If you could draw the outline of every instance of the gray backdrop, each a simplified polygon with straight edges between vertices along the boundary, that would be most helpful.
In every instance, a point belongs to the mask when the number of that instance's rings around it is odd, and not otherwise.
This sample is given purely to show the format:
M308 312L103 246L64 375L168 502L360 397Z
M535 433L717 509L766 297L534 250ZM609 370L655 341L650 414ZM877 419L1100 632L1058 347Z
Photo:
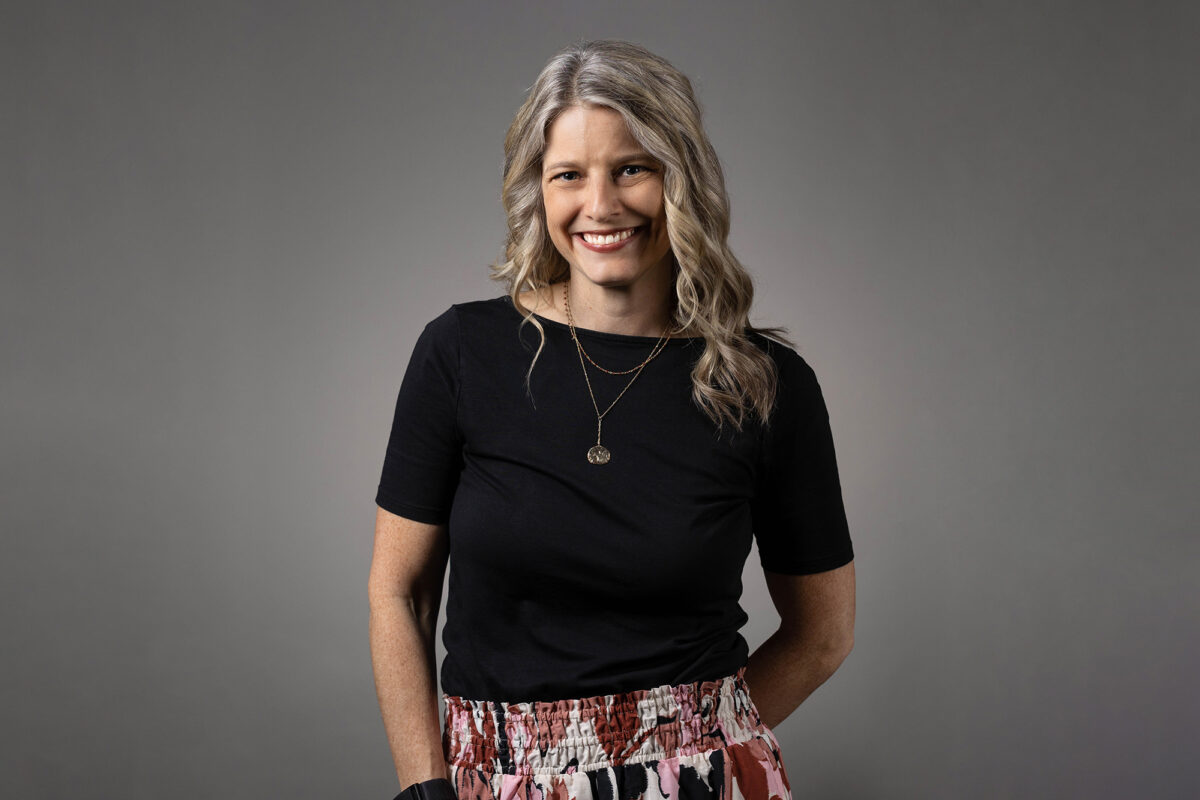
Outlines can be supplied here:
M839 672L777 729L796 796L822 798L1189 797L1196 789L1200 718L1196 522L1200 168L1200 13L1187 2L478 3L6 3L2 15L3 475L1 795L50 798L386 798L397 789L371 680L365 591L378 475L398 383L419 330L450 303L499 295L485 269L501 252L500 174L503 132L539 67L574 38L628 37L664 55L693 77L727 173L734 206L733 246L758 281L757 322L787 325L820 377L830 406L859 575L857 647ZM746 567L747 637L754 648L777 623L753 553Z

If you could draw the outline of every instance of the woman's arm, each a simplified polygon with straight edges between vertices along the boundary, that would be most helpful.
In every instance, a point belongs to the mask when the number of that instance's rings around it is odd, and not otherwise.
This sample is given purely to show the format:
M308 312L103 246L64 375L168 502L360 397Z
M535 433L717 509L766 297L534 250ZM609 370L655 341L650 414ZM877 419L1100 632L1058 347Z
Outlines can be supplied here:
M745 674L752 698L764 724L772 729L781 722L837 669L852 649L855 608L855 582L854 565L853 560L840 568L809 575L790 575L764 571L768 589L781 619L780 628L750 656Z
M444 575L449 552L446 526L422 523L400 517L378 508L373 555L368 584L370 613L369 638L378 700L401 788L427 779L448 777L442 749L434 643Z

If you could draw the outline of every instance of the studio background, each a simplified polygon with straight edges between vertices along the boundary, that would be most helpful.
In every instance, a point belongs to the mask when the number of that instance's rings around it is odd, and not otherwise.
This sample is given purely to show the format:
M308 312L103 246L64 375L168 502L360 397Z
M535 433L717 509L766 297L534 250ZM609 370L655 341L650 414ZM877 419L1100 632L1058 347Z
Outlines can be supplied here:
M536 73L555 50L578 38L628 38L664 55L693 79L733 197L733 248L757 280L756 323L786 325L819 376L828 403L857 558L857 646L840 670L776 730L797 798L1186 797L1200 781L1200 666L1197 535L1200 209L1200 12L1188 2L480 3L8 2L0 13L3 181L0 230L3 385L0 796L34 798L387 798L398 790L375 698L369 659L366 590L377 483L396 392L417 333L451 303L500 295L485 268L502 254L501 138ZM777 623L754 552L745 571L746 637L754 649Z

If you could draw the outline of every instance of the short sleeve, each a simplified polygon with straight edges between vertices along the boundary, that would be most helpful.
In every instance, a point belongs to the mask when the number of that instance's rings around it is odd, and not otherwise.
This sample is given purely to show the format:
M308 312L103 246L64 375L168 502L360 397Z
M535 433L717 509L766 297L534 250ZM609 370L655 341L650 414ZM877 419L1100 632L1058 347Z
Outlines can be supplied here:
M447 521L462 466L462 439L457 419L459 388L459 331L456 310L452 307L425 326L416 342L400 387L376 498L377 505L387 511L420 522L438 524Z
M788 347L769 342L780 372L776 403L769 425L763 429L757 480L752 505L753 528L763 569L793 575L823 572L849 563L854 557L844 506L828 413L816 375L804 359Z

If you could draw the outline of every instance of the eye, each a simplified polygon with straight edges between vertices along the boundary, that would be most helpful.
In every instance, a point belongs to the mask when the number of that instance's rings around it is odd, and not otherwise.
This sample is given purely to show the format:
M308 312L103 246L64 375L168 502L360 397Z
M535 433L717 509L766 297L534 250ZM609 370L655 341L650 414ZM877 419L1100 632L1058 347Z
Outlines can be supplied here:
M620 177L635 177L639 175L650 171L648 167L637 165L627 165L620 168L619 173Z
M573 181L579 179L579 173L575 171L564 171L553 176L550 180L561 180L567 182Z

